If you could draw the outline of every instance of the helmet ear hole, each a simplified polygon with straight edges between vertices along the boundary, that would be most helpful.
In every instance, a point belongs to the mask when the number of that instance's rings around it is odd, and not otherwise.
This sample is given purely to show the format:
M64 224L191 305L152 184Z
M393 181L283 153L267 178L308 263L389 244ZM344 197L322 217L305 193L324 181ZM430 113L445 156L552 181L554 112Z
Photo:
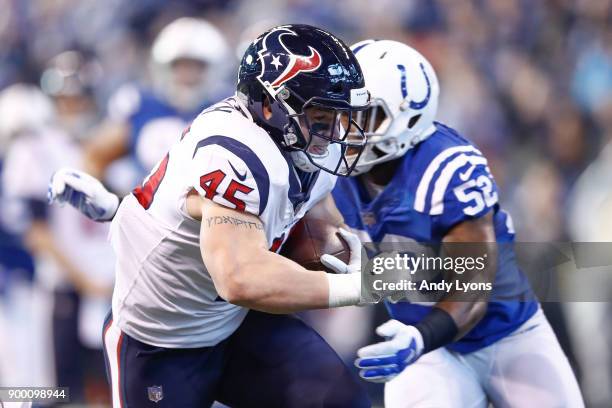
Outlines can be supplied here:
M418 121L421 117L422 115L420 114L418 114L410 118L409 122L407 127L410 129L415 126Z
M270 100L268 96L264 92L262 99L263 100L262 107L262 113L265 120L269 120L272 116L272 112Z
M377 158L380 157L384 156L386 153L378 147L375 144L372 149L372 151L376 156Z

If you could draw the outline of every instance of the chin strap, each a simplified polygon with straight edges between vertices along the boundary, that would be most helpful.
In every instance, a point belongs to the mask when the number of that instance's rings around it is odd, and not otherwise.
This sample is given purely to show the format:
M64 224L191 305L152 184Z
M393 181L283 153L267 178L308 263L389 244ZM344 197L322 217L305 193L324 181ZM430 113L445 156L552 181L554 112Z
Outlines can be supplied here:
M303 151L294 151L290 152L290 156L294 165L299 169L306 172L314 172L320 169L311 162Z

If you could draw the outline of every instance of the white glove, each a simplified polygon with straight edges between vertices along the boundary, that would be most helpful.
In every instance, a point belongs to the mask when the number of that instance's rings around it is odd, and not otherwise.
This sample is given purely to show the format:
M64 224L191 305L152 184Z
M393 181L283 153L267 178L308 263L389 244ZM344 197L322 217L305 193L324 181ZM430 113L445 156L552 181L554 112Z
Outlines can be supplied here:
M360 369L360 376L366 380L373 382L386 382L393 378L409 365L413 363L422 355L424 347L422 335L416 327L410 325L406 325L396 320L390 320L375 329L378 335L387 339L386 341L370 345L359 349L357 353L359 358L355 361L355 365Z
M107 221L113 218L119 205L119 199L115 194L108 192L101 182L86 173L78 170L67 168L62 168L53 174L49 185L48 194L48 199L49 205L56 201L61 205L68 203L89 218L95 221Z
M323 264L338 274L353 273L360 273L361 269L361 256L362 248L360 240L357 235L340 227L339 232L341 236L348 244L350 252L350 256L349 263L347 264L338 258L328 254L322 255L320 259Z
M339 232L342 238L347 242L350 252L350 258L348 264L333 256L325 253L320 259L324 265L335 272L336 274L330 273L326 274L329 285L329 307L337 307L351 305L359 305L361 294L361 244L359 238L354 234L340 227Z

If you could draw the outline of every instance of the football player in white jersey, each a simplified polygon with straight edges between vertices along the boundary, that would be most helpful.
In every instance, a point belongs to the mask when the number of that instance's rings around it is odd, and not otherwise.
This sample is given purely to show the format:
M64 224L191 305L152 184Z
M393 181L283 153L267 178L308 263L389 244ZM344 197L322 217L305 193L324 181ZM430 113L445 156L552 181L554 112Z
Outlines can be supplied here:
M349 48L329 32L307 25L286 25L267 30L248 47L240 66L236 96L222 101L201 113L143 183L116 208L110 195L98 182L82 173L59 172L53 179L50 198L68 202L98 220L113 218L110 239L117 255L116 276L112 313L104 327L104 341L115 406L208 406L215 399L231 406L342 406L353 407L370 406L364 390L330 347L311 329L285 312L359 304L360 292L360 244L356 235L340 230L352 248L349 265L327 254L321 260L338 274L307 270L276 253L293 225L309 210L337 213L330 194L337 176L350 174L360 154L366 138L353 119L355 112L367 108L369 98L359 66ZM349 133L363 135L349 141Z
M450 291L438 302L387 302L386 307L393 319L380 326L376 332L386 340L360 349L356 363L363 379L385 383L385 407L485 407L490 403L497 407L584 407L577 383L569 364L526 278L517 263L513 247L514 233L510 216L499 207L497 187L483 155L472 143L457 132L435 120L439 87L434 70L422 55L405 44L386 40L368 40L352 46L373 99L366 114L370 126L364 126L368 143L354 173L359 176L338 180L333 195L346 223L361 234L367 241L404 243L402 250L416 250L416 243L448 247L456 243L454 251L468 243L480 254L484 254L495 268L486 268L485 282L492 282L492 290L465 294ZM453 270L453 282L460 277L462 272Z

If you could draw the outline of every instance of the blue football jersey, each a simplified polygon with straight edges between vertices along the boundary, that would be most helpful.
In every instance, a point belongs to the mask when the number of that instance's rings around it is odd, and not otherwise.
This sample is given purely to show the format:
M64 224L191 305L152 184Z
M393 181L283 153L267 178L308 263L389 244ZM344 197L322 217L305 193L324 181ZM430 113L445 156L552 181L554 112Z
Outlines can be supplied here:
M436 132L406 153L392 179L374 199L370 197L359 178L339 178L333 193L334 198L347 223L351 228L366 232L373 242L407 242L440 243L445 235L457 224L467 220L479 218L492 211L497 242L511 243L515 240L510 216L499 207L497 187L483 154L469 141L450 128L435 122ZM463 353L471 352L489 345L511 333L536 312L538 304L526 278L517 264L512 245L504 244L499 247L497 270L490 302L485 316L471 331L458 341L447 346L451 350ZM403 301L396 303L386 302L391 317L407 324L415 324L430 312L432 306ZM499 299L512 299L505 302Z
M132 84L121 86L110 99L108 109L110 118L128 124L130 129L128 145L129 151L135 162L143 173L147 174L167 152L172 144L179 140L183 132L201 111L205 107L209 105L203 101L202 106L195 110L186 112L178 110L151 91Z

